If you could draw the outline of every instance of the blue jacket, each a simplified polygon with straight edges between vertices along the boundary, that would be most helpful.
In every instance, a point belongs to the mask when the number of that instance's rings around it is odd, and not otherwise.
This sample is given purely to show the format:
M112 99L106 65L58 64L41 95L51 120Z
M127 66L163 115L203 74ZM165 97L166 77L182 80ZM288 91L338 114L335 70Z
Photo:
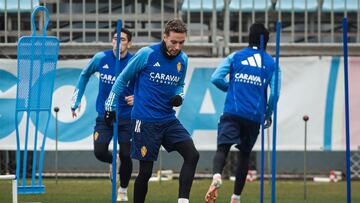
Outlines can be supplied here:
M160 43L140 49L129 62L122 73L118 77L105 104L107 111L113 111L115 107L117 97L125 91L126 85L131 78L136 77L134 93L134 105L131 118L150 122L154 122L175 119L175 112L170 102L170 98L176 95L183 95L184 80L186 73L188 61L188 58L185 53L181 51L176 57L168 58L162 49L162 44Z
M220 64L213 74L211 80L213 84L223 91L227 92L224 108L224 112L235 115L253 121L260 123L263 115L270 117L274 108L275 102L277 102L278 98L274 98L275 92L275 74L273 74L275 70L275 63L272 57L265 52L260 50L255 47L251 48L249 47L233 53L226 57L222 64ZM267 90L269 83L271 88L269 101L267 101ZM280 70L279 68L278 77L278 96L280 92ZM229 73L229 81L225 80L225 78Z
M98 71L99 75L99 88L96 103L96 109L99 115L100 116L104 115L105 110L104 107L105 102L116 79L120 72L122 72L128 62L132 56L132 54L128 52L126 56L120 60L120 70L115 70L116 58L112 50L107 50L105 51L99 52L93 57L89 63L83 70L80 76L75 90L73 94L72 103L71 107L73 110L77 109L85 90L87 84L91 75ZM129 106L125 100L125 96L133 95L134 87L134 83L133 80L130 84L125 87L123 95L119 101L119 118L130 118L132 107L133 106Z

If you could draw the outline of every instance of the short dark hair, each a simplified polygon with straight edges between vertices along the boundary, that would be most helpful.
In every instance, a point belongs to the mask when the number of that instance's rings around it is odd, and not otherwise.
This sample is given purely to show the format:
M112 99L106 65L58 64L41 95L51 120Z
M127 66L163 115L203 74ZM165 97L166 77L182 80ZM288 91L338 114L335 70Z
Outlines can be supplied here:
M260 46L260 36L263 35L264 37L264 48L265 48L267 43L269 40L269 32L262 23L261 23L255 22L257 23L252 24L249 31L249 45L255 45Z
M165 29L164 33L167 35L171 34L170 33L170 32L183 33L187 33L187 29L186 24L180 19L176 19L176 18L168 21L165 27Z
M128 41L130 42L132 38L132 33L126 28L121 28L121 32L125 33L127 36ZM112 34L113 37L117 32L117 30L116 27Z

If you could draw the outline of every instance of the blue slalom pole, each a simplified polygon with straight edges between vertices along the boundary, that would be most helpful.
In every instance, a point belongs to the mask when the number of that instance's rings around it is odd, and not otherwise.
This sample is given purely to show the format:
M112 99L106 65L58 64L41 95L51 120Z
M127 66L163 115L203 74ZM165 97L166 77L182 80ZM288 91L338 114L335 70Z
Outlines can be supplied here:
M262 121L261 126L261 167L260 186L260 203L263 203L264 197L264 162L265 164L264 157L264 114L262 114L261 121ZM260 35L260 41L261 59L261 68L263 68L263 61L264 43L264 35ZM263 103L266 101L260 101ZM265 88L264 91L267 91ZM262 74L260 75L262 76ZM262 78L264 77L260 77ZM265 92L264 93L265 95Z
M348 83L348 50L347 29L347 19L345 16L343 19L343 42L344 62L344 78L345 98L345 114L346 134L346 171L347 191L347 203L351 203L351 181L350 160L350 132L349 115L349 104Z
M276 64L274 74L275 72L275 92L274 97L276 100L274 105L273 134L272 158L272 179L271 198L271 202L274 203L276 202L276 145L277 117L277 108L278 88L279 84L278 83L279 60L280 42L280 37L281 23L282 22L278 21L276 27L276 61L275 59Z
M112 162L112 203L116 203L116 197L117 193L116 188L116 178L117 166L116 162L117 158L117 154L118 134L118 123L117 125L118 119L118 104L116 104L116 111L115 109L116 115L116 119L114 123L113 124L113 143ZM121 32L122 22L119 18L117 21L117 30L116 28L117 34L117 38L116 57L116 62L115 67L117 75L118 75L120 68L120 46Z

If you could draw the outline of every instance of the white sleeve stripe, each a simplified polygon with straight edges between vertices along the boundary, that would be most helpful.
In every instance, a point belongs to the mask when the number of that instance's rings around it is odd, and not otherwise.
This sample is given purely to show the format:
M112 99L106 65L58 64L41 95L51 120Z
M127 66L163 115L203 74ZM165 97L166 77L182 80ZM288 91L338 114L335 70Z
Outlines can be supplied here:
M138 133L142 132L140 131L141 121L140 120L136 120L135 128L134 131Z
M79 89L76 89L73 94L71 101L71 107L74 108L78 97Z
M115 95L112 91L109 95L109 96L105 103L105 110L108 111L112 111L112 106L114 101Z

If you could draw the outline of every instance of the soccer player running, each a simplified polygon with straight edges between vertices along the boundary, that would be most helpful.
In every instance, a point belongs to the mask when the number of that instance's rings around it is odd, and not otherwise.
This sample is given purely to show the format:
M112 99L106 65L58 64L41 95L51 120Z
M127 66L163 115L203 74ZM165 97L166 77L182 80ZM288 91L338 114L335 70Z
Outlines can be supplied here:
M120 37L121 41L120 52L120 69L116 71L116 59L117 37L116 30L114 31L112 41L112 49L100 52L94 55L94 56L82 72L80 76L75 90L73 94L71 110L72 110L72 116L77 117L76 109L80 110L81 106L80 103L90 76L96 72L99 72L99 88L96 103L96 109L98 113L96 120L93 137L94 145L94 153L97 159L103 162L109 163L111 168L112 158L112 154L108 149L111 140L113 136L113 128L111 123L107 123L104 119L105 110L104 105L117 76L125 67L132 55L128 50L132 45L131 41L132 35L130 31L122 27ZM120 178L120 186L118 190L117 201L128 201L127 188L131 177L132 169L132 161L130 157L131 137L131 113L133 102L134 83L130 82L124 89L123 96L118 100L119 108L118 137L118 142L120 146L119 154L120 160L119 176ZM110 171L110 178L111 176L111 170Z
M107 119L111 121L114 119L114 112L117 97L123 93L129 80L134 77L137 77L135 81L134 100L134 105L131 116L133 121L133 130L131 152L131 157L138 160L140 165L139 172L134 185L134 203L144 203L148 188L148 181L152 174L153 164L157 159L161 144L169 152L176 151L183 157L184 161L181 170L179 180L178 202L183 203L189 202L189 195L193 180L199 155L189 134L176 117L173 107L177 107L181 105L183 101L183 89L188 61L188 57L182 50L185 41L187 30L186 25L180 19L172 19L166 23L163 39L161 43L145 47L139 50L129 62L124 70L117 79L106 102Z
M214 85L221 90L227 93L223 112L218 125L217 150L213 160L213 180L208 191L205 196L205 203L212 203L216 200L221 182L221 176L225 163L226 158L231 147L234 143L239 151L233 195L232 194L230 203L240 203L240 196L244 187L249 166L249 160L250 154L258 136L260 127L263 117L265 121L264 128L270 127L273 108L278 99L274 97L275 91L274 87L275 81L275 63L272 57L264 51L260 51L260 36L263 35L264 39L264 50L269 39L269 33L262 23L255 23L250 27L249 36L249 46L243 49L230 54L218 67L212 75L211 80ZM267 102L267 88L270 83L270 97ZM224 79L229 73L229 81Z

